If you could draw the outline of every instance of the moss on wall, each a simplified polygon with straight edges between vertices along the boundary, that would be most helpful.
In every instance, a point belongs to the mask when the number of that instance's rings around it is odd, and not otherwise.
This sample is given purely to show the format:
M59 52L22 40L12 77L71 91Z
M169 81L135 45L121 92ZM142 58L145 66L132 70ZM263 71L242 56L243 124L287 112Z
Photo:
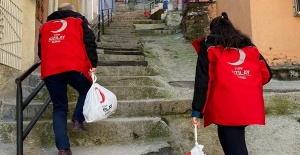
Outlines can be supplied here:
M209 24L211 20L212 11L211 8L213 8L212 5L215 5L215 3L188 3L183 13L182 26L183 33L186 39L190 41L191 41L199 37L203 37L207 35L209 32Z

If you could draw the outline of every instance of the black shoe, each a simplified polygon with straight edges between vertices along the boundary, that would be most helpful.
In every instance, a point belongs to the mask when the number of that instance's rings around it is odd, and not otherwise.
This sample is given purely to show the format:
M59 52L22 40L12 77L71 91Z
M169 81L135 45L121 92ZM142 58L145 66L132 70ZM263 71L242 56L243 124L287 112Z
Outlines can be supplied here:
M62 149L64 150L59 150L59 151L58 155L72 155L72 153L71 149Z
M75 120L71 121L73 122L73 126L72 131L75 132L83 131L87 131L85 127L83 126L82 122Z

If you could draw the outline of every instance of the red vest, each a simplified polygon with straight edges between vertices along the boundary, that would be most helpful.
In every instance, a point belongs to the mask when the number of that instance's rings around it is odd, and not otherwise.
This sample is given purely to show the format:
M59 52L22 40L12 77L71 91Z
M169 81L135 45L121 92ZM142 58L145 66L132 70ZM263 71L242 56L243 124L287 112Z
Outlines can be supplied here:
M255 124L265 124L264 102L263 97L263 84L260 61L259 58L260 54L256 47L245 47L241 49L231 48L233 49L224 49L223 46L212 46L208 48L209 70L209 76L210 78L208 86L207 100L203 110L204 118L204 126L208 126L212 123L231 126Z
M41 45L41 78L43 79L48 76L52 75L73 70L76 71L81 72L91 81L92 81L88 73L89 69L93 67L92 66L88 57L86 53L85 46L83 40L83 29L81 25L83 21L81 18L76 18L70 17L65 19L57 20L52 20L44 23L40 29L40 33L41 37L39 41Z

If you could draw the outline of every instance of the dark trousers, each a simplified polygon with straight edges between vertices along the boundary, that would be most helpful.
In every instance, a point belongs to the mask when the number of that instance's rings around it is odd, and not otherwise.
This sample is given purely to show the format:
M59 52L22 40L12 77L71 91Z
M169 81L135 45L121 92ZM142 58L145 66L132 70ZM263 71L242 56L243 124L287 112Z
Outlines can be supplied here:
M221 145L225 154L226 155L248 155L247 146L246 147L245 136L245 127L247 126L226 126L218 125L218 134Z
M67 122L68 104L67 89L67 85L69 85L78 91L79 95L77 102L72 119L73 120L77 120L82 122L86 120L85 119L82 112L85 99L88 91L92 84L82 73L74 71L69 71L71 72L66 72L54 75L49 76L44 79L45 83L50 95L53 105L53 127L55 138L56 145L59 150L63 149L70 148L69 139L67 133Z

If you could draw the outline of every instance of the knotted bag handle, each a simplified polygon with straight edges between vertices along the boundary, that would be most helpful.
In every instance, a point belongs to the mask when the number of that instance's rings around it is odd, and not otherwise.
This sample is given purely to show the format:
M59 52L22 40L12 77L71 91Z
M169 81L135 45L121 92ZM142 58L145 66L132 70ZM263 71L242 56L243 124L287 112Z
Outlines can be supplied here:
M96 83L97 79L97 76L93 73L91 73L91 77L93 81L93 83Z
M197 124L194 124L194 135L195 145L198 145L197 138Z

